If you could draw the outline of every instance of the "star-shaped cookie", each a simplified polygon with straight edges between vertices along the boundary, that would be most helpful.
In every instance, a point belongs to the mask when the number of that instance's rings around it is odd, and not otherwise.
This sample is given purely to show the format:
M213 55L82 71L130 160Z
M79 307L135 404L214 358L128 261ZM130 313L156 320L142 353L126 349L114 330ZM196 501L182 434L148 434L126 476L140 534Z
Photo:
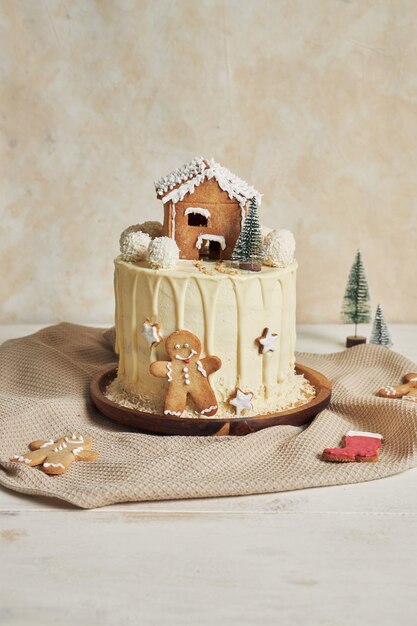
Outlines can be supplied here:
M146 319L143 325L142 335L145 337L150 347L154 344L160 343L162 339L162 335L160 333L160 323L151 323L149 319Z
M278 333L272 333L267 326L263 331L261 336L255 340L259 346L259 354L263 354L269 351L275 351L276 347L276 343L278 338Z
M240 417L242 411L246 410L253 409L252 401L254 394L251 392L245 392L238 388L237 388L235 397L229 400L229 403L235 407L237 417Z

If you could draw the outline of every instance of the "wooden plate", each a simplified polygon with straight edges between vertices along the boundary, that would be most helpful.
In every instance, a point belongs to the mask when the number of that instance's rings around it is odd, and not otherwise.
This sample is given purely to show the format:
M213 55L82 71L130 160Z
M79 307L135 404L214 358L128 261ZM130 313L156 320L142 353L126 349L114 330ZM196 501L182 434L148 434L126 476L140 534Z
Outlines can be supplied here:
M222 435L233 435L242 436L269 427L279 425L293 425L298 426L308 423L321 411L326 407L330 400L331 392L331 383L324 375L303 365L297 364L295 369L298 375L303 373L305 377L316 390L317 394L314 399L299 407L278 413L249 417L223 418L186 418L158 415L143 412L122 406L108 399L104 394L107 387L117 375L117 368L113 365L97 373L91 380L90 390L93 403L102 414L120 423L137 429L143 432L155 434L195 436Z

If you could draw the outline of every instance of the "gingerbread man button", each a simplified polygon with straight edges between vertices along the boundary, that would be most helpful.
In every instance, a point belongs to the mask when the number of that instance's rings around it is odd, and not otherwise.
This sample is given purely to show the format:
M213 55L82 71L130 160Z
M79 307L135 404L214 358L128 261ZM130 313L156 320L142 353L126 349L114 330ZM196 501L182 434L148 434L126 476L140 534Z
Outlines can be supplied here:
M200 359L201 345L199 338L188 330L179 330L169 335L165 342L166 351L170 360L153 362L150 366L150 374L160 378L166 378L168 382L168 389L165 401L164 415L181 416L186 406L187 396L190 395L201 415L208 417L215 415L218 409L217 400L209 381L209 375L221 368L221 360L215 356L210 356Z

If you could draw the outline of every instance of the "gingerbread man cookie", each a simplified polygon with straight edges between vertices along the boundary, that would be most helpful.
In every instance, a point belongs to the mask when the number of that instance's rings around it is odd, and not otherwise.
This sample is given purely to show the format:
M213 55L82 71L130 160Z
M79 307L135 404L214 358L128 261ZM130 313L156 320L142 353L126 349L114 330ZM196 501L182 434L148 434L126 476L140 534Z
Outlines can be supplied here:
M48 474L53 475L63 474L71 465L75 460L92 461L98 459L98 453L91 450L92 446L92 439L78 434L73 434L62 437L55 441L51 439L47 441L41 440L34 441L29 444L30 452L20 455L15 455L11 460L14 462L21 463L31 467L38 466L43 471Z
M215 356L210 356L200 359L201 349L201 343L197 336L186 330L178 330L171 334L165 341L165 346L169 361L158 361L150 364L150 374L160 378L166 378L168 383L168 391L166 396L164 412L165 415L180 416L186 407L187 396L190 395L201 415L207 417L215 415L218 409L217 400L209 381L209 375L221 368L221 360Z
M409 395L411 400L411 398L415 397L415 391L417 388L417 374L410 373L405 375L403 379L404 383L396 386L388 385L382 388L378 391L377 395L381 397L395 399L401 399L399 398L407 399Z

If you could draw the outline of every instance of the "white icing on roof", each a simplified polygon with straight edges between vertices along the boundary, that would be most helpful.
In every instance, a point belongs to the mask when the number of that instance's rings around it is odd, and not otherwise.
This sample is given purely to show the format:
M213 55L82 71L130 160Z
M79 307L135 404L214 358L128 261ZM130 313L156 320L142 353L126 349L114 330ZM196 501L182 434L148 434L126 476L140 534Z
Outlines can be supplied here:
M259 205L261 201L261 195L257 190L226 168L214 161L214 159L207 160L202 157L196 157L190 163L186 164L181 167L174 170L168 175L155 182L155 187L157 194L165 203L171 200L174 203L180 202L188 193L192 194L196 188L205 180L209 180L214 177L220 188L228 193L230 199L236 199L241 205L245 205L251 198L255 197Z

